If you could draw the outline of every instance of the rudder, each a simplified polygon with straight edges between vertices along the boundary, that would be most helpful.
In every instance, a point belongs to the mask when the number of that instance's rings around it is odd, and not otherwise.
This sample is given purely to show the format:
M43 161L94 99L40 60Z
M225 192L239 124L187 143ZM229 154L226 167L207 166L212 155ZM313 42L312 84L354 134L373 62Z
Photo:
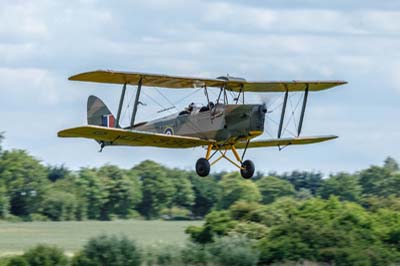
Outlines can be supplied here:
M114 128L115 127L120 127L114 123L116 123L114 115L111 112L101 99L93 95L92 95L88 97L87 106L87 120L89 125L94 125Z

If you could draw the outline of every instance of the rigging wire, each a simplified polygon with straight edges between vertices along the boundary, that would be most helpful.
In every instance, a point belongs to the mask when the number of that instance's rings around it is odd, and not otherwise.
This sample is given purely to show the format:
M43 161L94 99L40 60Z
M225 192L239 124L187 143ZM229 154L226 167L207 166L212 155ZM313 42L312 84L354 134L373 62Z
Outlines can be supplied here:
M292 103L290 99L288 100L290 100L290 104L292 109L292 113L290 118L286 124L285 129L284 127L283 133L285 133L285 131L286 131L288 127L290 122L293 120L294 122L295 127L297 127L296 125L295 116L295 112L297 111L299 104L301 100L301 97L299 97L298 101L294 110L293 109ZM298 135L294 135L295 137Z
M145 96L146 96L160 107L164 109L165 109L165 106L161 104L161 103L156 100L151 96L144 91L142 91Z
M127 112L133 100L133 99L134 94L132 90L132 95L131 95L127 105L123 114L121 118L121 122L125 117ZM129 121L131 120L130 113L129 115ZM128 96L129 94L129 89L128 91ZM129 96L128 97L129 99Z
M162 93L160 92L158 88L154 88L158 93L159 94L168 102L171 106L172 107L176 109L177 109L175 105Z
M266 118L275 124L275 125L279 126L279 123L272 119L273 118L268 117ZM291 131L289 129L285 130L294 137L296 137L296 134L295 134Z
M191 92L187 95L177 100L174 105L176 105L182 101L193 95L201 90L203 88L198 88Z

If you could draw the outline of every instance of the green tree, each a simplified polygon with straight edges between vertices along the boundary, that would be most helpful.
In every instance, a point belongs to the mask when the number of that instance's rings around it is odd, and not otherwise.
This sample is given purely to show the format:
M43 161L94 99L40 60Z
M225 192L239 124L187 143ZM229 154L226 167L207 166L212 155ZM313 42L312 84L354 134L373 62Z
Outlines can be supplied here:
M210 212L211 209L219 202L221 195L221 188L219 184L215 178L209 177L206 178L197 176L197 174L192 174L192 180L193 188L195 195L195 201L192 209L193 215L203 217Z
M87 206L87 215L88 219L98 220L102 218L102 212L104 204L107 202L108 196L108 192L103 180L99 178L98 174L97 174L96 170L87 168L82 168L79 172L78 176L77 183L78 190L82 191L83 197Z
M372 166L364 170L359 173L359 179L363 194L372 196L370 195L381 196L386 197L390 195L400 195L400 173L396 171L397 172L392 171L391 167L387 166L387 167Z
M387 157L384 161L384 168L390 171L391 172L398 172L400 170L399 165L395 159L391 157Z
M208 245L207 249L212 256L211 260L216 262L217 265L226 266L253 266L257 265L259 258L259 252L253 248L253 243L249 240L241 236L226 236L217 239L214 243Z
M8 215L9 211L9 198L8 198L6 189L4 186L0 186L0 219L3 219Z
M26 260L23 256L15 256L11 258L10 259L8 262L7 266L29 266L28 262Z
M62 165L58 166L49 166L47 167L48 175L48 179L53 182L66 177L71 174L71 172L65 165Z
M277 198L285 196L290 196L295 194L295 191L293 185L289 182L285 180L272 176L267 176L260 179L259 179L256 183L261 193L262 197L262 203L267 204L271 203L277 199Z
M52 190L46 194L41 204L42 214L46 216L50 219L54 221L63 221L76 220L76 212L78 204L76 197L72 194L67 192Z
M142 189L143 197L141 202L138 207L139 212L147 218L150 219L159 217L161 210L170 206L173 201L176 190L173 183L171 179L166 176L166 169L160 165L152 161L144 161L137 166L132 169L136 172L142 181Z
M2 151L2 144L1 146L3 139L4 141L4 132L0 132L0 154Z
M364 206L369 210L373 212L377 212L383 209L400 212L400 197L398 197L394 195L390 195L389 197L380 197L374 196L364 197L362 201L363 206Z
M259 190L256 184L252 181L241 178L239 173L234 172L229 174L225 175L220 182L221 190L221 198L219 204L219 209L226 209L234 203L240 200L252 202L257 202L261 200L261 195Z
M188 173L185 171L177 169L173 169L171 170L167 170L167 178L171 179L176 191L172 200L171 205L185 208L189 209L193 206L195 198L194 192L192 186Z
M339 173L331 176L323 182L322 186L319 188L318 193L321 197L327 199L333 195L338 197L342 200L355 201L359 201L361 194L361 187L359 184L357 176L352 175L345 173Z
M301 190L296 191L295 196L296 199L301 200L307 200L313 197L313 196L310 190L303 188L299 189Z
M321 173L303 171L303 172L298 171L294 171L290 173L286 173L280 176L276 175L280 178L289 181L294 187L296 191L298 191L302 188L307 189L315 196L318 189L322 184L323 181Z
M83 220L87 219L87 204L85 196L85 190L80 185L82 180L80 179L78 174L70 172L70 174L54 182L52 182L47 192L60 191L68 194L72 196L75 203L75 212L72 216L77 220Z
M233 220L231 216L229 211L225 210L223 211L214 211L207 215L205 219L206 221L203 226L190 226L186 229L186 233L190 234L191 239L195 242L203 244L213 242L216 236L222 236L227 235L229 231L236 227L238 222Z
M43 197L45 191L48 184L46 168L37 160L31 156L26 151L20 150L14 150L10 151L5 151L1 153L0 160L0 180L6 186L10 200L10 210L12 214L20 216L27 216L32 213L37 212L39 204Z
M205 225L198 227L189 227L187 231L193 240L200 243L214 242L218 236L233 235L237 234L246 236L257 241L257 247L261 255L261 261L265 264L276 263L286 261L302 261L306 260L341 265L388 265L400 261L400 223L400 217L398 212L386 209L376 211L372 214L356 203L345 201L341 201L336 197L332 197L327 200L316 198L300 201L290 198L280 198L268 205L262 205L255 203L238 202L232 205L228 211L214 211L207 215Z
M142 256L140 251L133 240L130 240L125 237L119 237L102 235L97 237L90 239L88 243L84 246L82 251L75 256L72 262L72 266L107 266L111 265L116 266L141 266Z
M107 199L102 208L102 219L110 219L109 215L112 214L116 215L121 218L127 218L131 212L135 209L136 205L141 201L142 195L141 189L138 178L134 176L131 172L129 177L124 170L122 170L116 166L111 165L107 165L100 168L98 172L99 176L104 180L108 195Z
M396 253L384 244L380 235L376 230L382 230L375 222L369 213L357 204L348 202L339 202L337 198L330 198L329 200L313 199L301 203L294 214L293 212L290 219L272 227L270 231L263 240L259 242L262 260L268 263L277 262L287 260L297 261L306 259L308 260L332 263L333 261L337 265L388 265L392 262L396 261Z
M44 245L40 244L35 247L28 250L23 256L27 261L29 266L68 266L68 260L63 251L59 248L54 246Z

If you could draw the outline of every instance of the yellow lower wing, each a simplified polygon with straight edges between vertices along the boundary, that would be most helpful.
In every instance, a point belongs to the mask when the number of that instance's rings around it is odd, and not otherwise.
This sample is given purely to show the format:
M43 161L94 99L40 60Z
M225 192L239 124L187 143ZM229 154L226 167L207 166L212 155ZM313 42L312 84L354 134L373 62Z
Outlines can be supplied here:
M207 145L216 142L212 140L207 140L191 137L161 134L149 132L137 131L133 131L116 128L111 128L89 125L91 126L84 126L67 129L58 132L58 137L79 137L93 139L99 141L103 141L109 144L116 145L139 146L149 146L167 148L187 148Z
M248 144L248 148L269 147L278 146L299 145L311 144L331 140L336 138L338 137L333 135L329 135L327 136L318 136L308 137L288 138L274 139L266 140L252 141ZM246 147L246 142L239 142L235 144L235 148L242 149Z

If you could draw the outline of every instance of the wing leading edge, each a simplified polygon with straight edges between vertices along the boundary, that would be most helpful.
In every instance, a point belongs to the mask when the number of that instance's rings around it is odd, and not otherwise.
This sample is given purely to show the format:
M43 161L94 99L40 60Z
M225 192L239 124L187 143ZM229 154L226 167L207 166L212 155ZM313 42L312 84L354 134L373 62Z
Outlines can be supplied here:
M106 70L97 70L78 74L70 77L69 80L89 82L120 84L128 84L137 85L142 78L142 85L145 86L178 89L196 88L204 86L211 87L224 87L228 90L239 92L240 90L250 92L274 92L297 91L304 91L307 85L310 92L311 91L319 91L346 84L348 82L342 81L266 81L254 82L243 80L208 79L204 78L174 76L154 74L134 72L126 72Z
M98 141L103 141L107 143L111 143L113 145L140 146L148 146L166 148L188 148L206 145L214 143L214 140L207 140L191 137L180 136L159 134L155 133L138 131L131 131L115 128L109 128L98 126L82 126L63 130L58 132L58 137L79 137L97 140Z
M251 141L248 146L248 148L273 147L274 146L280 147L278 146L299 145L311 144L315 143L322 142L338 138L337 136L333 135L328 135L326 136L319 136L305 137L291 138L271 139L267 140ZM238 149L244 149L246 146L246 142L239 142L234 145Z

